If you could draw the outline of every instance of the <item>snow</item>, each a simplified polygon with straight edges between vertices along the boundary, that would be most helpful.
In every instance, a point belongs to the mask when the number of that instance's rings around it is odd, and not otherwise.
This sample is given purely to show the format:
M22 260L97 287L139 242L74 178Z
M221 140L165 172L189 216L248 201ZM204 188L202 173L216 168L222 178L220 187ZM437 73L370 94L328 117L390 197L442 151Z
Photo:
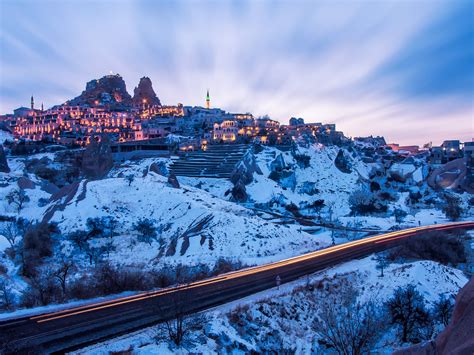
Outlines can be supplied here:
M282 344L301 354L312 354L317 348L317 336L310 326L318 311L318 304L326 294L317 287L312 291L306 291L306 285L317 285L322 282L336 287L346 280L350 281L359 292L358 297L361 302L371 299L381 303L387 301L396 289L412 283L425 298L428 308L443 294L448 297L453 296L467 283L468 279L461 271L430 261L419 261L403 264L391 264L384 271L385 276L381 278L372 257L351 261L283 285L279 289L275 288L240 299L204 312L208 320L203 329L208 337L193 335L193 340L184 347L178 348L156 338L162 331L160 326L151 327L84 348L73 354L107 354L111 351L121 351L132 348L135 354L161 354L220 353L224 350L217 344L227 340L226 344L233 344L234 353L238 353L263 350L270 345L268 335L278 333L282 338ZM236 324L229 321L231 312L246 314L251 321L241 332ZM377 349L390 352L398 345L393 339L383 339Z
M181 250L184 239L179 237L176 247L176 252L171 255L159 257L159 265L181 263L188 265L203 263L213 265L218 258L223 257L249 265L260 264L273 261L318 249L329 244L329 240L303 232L296 226L283 226L267 222L248 209L220 199L200 189L184 186L180 189L175 189L168 185L165 178L150 171L145 177L137 177L129 187L124 178L111 178L95 181L82 181L76 193L70 202L63 206L64 198L49 205L57 209L50 221L57 222L63 234L67 234L78 229L85 229L88 218L112 216L120 222L120 235L114 238L116 249L110 256L110 261L117 264L143 264L148 266L159 256L159 242L155 242L150 246L144 243L134 243L136 236L132 225L142 218L149 218L164 229L160 236L168 247L176 235L180 234L190 225L208 215L214 216L211 225L189 240L189 248ZM130 258L133 255L140 255L139 259ZM203 237L205 242L200 244Z
M12 134L8 132L1 130L0 131L0 144L2 144L6 141L13 141L14 139Z
M400 174L402 176L406 176L413 173L416 169L416 168L413 164L395 163L391 166L390 170L391 172L395 172Z
M10 247L10 243L8 241L4 236L0 234L0 253L2 253L6 248Z

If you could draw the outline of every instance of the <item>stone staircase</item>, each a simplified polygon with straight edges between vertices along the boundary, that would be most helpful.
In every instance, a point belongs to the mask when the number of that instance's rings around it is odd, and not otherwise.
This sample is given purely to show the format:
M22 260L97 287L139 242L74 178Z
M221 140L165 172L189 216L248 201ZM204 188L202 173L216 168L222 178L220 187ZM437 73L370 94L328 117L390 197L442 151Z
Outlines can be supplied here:
M200 151L179 153L178 158L172 158L173 162L170 166L170 171L177 176L213 178L230 178L232 172L235 166L251 148L251 145L241 144L230 144L226 145L209 145L205 151Z

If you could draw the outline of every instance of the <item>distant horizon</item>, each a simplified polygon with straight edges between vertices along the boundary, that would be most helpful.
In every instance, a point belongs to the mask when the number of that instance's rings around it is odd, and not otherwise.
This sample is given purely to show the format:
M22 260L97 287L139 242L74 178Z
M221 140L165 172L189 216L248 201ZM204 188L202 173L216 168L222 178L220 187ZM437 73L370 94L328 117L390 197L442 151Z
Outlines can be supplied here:
M158 97L165 104L204 105L206 88L210 89L211 105L232 112L250 112L256 116L267 115L284 124L292 117L302 117L308 122L334 123L348 136L384 136L388 142L396 142L402 145L422 145L431 141L436 145L447 139L470 141L474 138L474 25L470 16L474 9L474 2L461 0L449 1L382 2L358 1L336 3L322 0L313 2L268 1L254 2L179 1L175 2L118 0L112 4L108 1L61 1L3 0L0 6L0 112L7 113L28 103L32 93L38 106L43 102L46 108L80 95L88 81L102 77L111 71L122 75L130 93L143 75L150 77Z

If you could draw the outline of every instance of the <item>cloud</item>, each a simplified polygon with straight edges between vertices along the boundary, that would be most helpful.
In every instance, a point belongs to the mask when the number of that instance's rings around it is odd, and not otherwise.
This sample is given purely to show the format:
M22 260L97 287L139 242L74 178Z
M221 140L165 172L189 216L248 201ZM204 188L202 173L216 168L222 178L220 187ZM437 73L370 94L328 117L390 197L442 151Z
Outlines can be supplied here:
M227 110L267 114L283 122L294 116L302 116L308 121L336 122L347 135L385 134L388 140L404 143L420 143L458 137L468 141L473 135L473 27L469 17L473 2L419 2L247 1L221 2L215 1L183 2L153 1L45 1L1 1L0 48L0 111L6 112L26 103L31 93L48 106L62 102L80 93L88 80L107 74L110 70L122 74L131 93L141 76L150 76L163 103L203 105L206 89L210 87L212 103Z

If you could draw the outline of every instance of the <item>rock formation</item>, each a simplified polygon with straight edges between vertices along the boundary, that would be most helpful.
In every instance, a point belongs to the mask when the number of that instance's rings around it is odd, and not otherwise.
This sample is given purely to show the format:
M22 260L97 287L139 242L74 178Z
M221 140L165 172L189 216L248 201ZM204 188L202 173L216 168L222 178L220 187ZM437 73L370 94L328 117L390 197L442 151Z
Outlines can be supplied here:
M169 176L169 172L167 168L165 163L162 161L158 161L160 162L154 162L150 165L149 170L150 171L162 176L168 177Z
M35 185L33 181L26 177L23 176L19 178L17 182L18 187L23 190L28 189L35 189Z
M139 82L138 86L134 90L134 95L132 101L134 105L140 105L144 104L151 105L161 105L161 103L154 90L153 91L152 83L151 79L147 77L142 77Z
M100 142L98 142L94 139L92 139L92 142L88 145L83 154L82 163L82 171L85 177L91 179L98 179L102 178L109 172L113 165L113 160L109 140L107 136L103 136Z
M352 172L350 164L348 159L345 155L342 149L340 149L334 161L335 165L341 172L349 174Z
M10 171L6 157L3 147L3 145L0 145L0 172L9 173Z
M289 168L285 161L285 160L282 154L280 153L270 164L270 170L273 172L278 172Z
M180 185L178 180L175 174L171 173L170 173L168 177L168 185L169 183L171 187L176 188L180 188Z
M126 85L123 79L118 73L114 75L107 75L99 79L89 81L86 85L86 89L77 97L67 102L71 105L82 105L86 104L91 106L102 105L106 105L114 107L121 106L129 106L132 102L132 98L126 89Z

